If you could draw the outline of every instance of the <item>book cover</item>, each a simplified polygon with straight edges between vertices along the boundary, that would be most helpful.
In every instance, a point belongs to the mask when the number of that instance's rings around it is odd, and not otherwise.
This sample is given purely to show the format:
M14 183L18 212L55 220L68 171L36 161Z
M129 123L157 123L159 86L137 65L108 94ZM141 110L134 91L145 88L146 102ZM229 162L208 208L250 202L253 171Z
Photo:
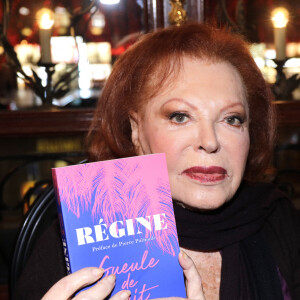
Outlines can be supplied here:
M186 298L183 273L178 261L179 248L165 156L164 154L146 155L51 169L57 198L61 231L66 262L68 272L74 272L84 267L95 266L104 268L105 272L104 276L116 273L116 284L113 294L123 289L131 289L131 299L136 300L150 299L174 296Z

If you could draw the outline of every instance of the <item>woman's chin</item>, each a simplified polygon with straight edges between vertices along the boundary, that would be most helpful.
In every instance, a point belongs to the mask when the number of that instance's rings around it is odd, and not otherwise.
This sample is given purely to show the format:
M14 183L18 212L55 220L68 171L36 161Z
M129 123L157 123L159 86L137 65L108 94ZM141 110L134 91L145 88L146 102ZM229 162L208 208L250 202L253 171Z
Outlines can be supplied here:
M173 199L182 206L190 209L205 210L212 210L217 209L229 201L233 197L234 193L221 189L216 189L207 191L205 188L200 194L199 190L196 192L189 191L184 193L184 195L180 193L176 193L172 194Z
M235 178L227 177L219 182L215 183L204 184L186 177L175 178L175 180L171 177L170 183L171 189L172 198L174 199L183 206L195 209L202 210L211 210L218 209L226 203L230 201L236 192L239 186L240 182L240 178Z

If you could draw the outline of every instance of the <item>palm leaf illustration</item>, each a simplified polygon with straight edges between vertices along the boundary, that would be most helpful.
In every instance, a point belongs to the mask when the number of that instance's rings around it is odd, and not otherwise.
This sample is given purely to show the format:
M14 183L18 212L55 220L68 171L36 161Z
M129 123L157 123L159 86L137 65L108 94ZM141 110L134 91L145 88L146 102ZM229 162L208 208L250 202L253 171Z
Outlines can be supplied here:
M145 232L145 238L149 238L155 235L155 243L164 251L173 255L175 255L171 240L175 242L177 234L175 222L174 221L170 222L173 217L173 210L172 203L170 203L170 191L169 184L160 179L154 182L153 178L157 178L157 174L153 174L158 171L156 168L150 165L148 161L140 161L140 164L135 169L131 176L130 181L128 181L127 192L127 206L131 218L135 218L139 216L152 216L161 212L165 212L168 226L167 229L152 232L148 231ZM149 170L149 172L145 172L145 170ZM153 223L151 227L154 228Z
M69 210L72 211L79 219L81 211L86 211L90 208L92 195L92 180L94 176L95 168L90 164L85 164L78 166L73 166L72 172L70 172L69 167L62 168L57 170L56 176L60 183L59 189L60 193L60 201L65 203Z
M174 256L175 254L173 246L174 245L178 244L177 237L177 233L176 224L174 221L174 217L173 206L172 201L170 204L170 196L171 198L169 183L165 182L166 183L161 182L157 189L159 200L160 211L164 211L166 217L167 229L158 231L155 231L156 241L161 249L170 254Z
M59 186L60 200L66 204L69 210L79 218L82 211L92 210L91 218L96 224L101 218L108 226L112 223L118 220L123 220L124 224L126 220L142 217L147 220L147 216L151 216L151 226L152 230L144 230L145 233L143 237L147 238L154 237L152 241L147 243L148 247L157 246L167 253L175 255L173 247L177 242L177 235L172 203L170 200L170 190L169 183L164 179L167 175L163 175L159 179L157 173L159 169L157 165L151 165L151 160L134 160L130 161L122 160L117 160L113 162L111 161L80 165L72 167L72 172L68 167L59 169L56 173L57 179L61 184ZM153 215L160 214L164 211L166 218L167 228L162 230L154 230Z
M94 178L92 187L95 199L92 210L92 216L94 221L96 220L97 216L101 215L107 225L112 223L117 220L125 219L126 211L123 188L125 183L127 179L126 174L126 162L102 162L101 167L97 166L98 170L97 174Z
M149 203L149 198L144 185L142 184L141 179L136 177L137 176L132 176L125 187L126 195L126 202L127 212L131 219L134 219L138 217L146 217L146 214Z

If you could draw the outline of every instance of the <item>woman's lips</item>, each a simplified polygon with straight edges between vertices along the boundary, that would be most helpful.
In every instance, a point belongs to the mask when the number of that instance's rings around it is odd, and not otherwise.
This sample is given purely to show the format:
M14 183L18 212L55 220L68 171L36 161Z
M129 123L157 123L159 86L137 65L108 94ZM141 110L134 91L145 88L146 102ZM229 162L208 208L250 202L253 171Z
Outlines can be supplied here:
M224 168L216 166L212 166L208 167L196 166L198 167L192 167L183 171L182 174L183 174L191 178L200 182L207 183L211 183L221 181L225 179L227 174L227 172Z

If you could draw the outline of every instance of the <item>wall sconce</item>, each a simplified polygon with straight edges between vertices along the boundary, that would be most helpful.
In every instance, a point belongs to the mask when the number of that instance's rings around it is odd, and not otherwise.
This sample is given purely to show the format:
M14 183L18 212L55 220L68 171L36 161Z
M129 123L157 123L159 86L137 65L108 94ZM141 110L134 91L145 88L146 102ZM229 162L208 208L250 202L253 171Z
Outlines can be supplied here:
M54 24L54 14L52 10L46 8L42 8L37 12L36 16L39 27L40 46L41 48L41 56L40 63L43 64L51 64L52 60L51 59L51 47L50 43L52 32L52 28Z
M38 75L35 70L31 68L32 75L28 75L23 69L12 44L8 40L6 36L7 21L9 14L9 10L4 10L5 21L3 26L2 35L0 35L0 41L6 54L9 58L13 67L14 72L16 76L22 79L27 87L29 88L41 99L43 107L51 107L53 104L53 99L59 99L66 95L71 90L69 85L78 75L78 64L76 64L68 71L57 78L57 82L52 85L52 76L55 71L55 65L52 61L51 56L51 46L50 41L52 32L52 28L54 24L54 12L47 8L43 8L37 12L36 17L39 27L40 39L41 57L38 65L45 68L45 71L47 75L47 82L45 87L41 79ZM77 23L85 14L89 14L91 10L96 4L96 0L91 0L89 4L79 10L70 11L70 27L71 35L75 38L76 36L74 27Z
M274 31L274 40L276 52L276 59L279 60L285 60L286 58L286 26L288 22L289 18L289 14L288 10L282 7L277 7L279 8L274 9L271 14L271 18L273 23Z
M276 59L275 59L277 75L276 76L276 81L272 87L273 92L276 100L293 100L292 92L300 85L300 78L297 78L299 74L295 74L288 78L287 77L284 71L284 65L287 60L286 55L286 26L289 20L289 14L288 10L282 7L278 7L272 11L271 16L274 28L274 40L276 52Z

